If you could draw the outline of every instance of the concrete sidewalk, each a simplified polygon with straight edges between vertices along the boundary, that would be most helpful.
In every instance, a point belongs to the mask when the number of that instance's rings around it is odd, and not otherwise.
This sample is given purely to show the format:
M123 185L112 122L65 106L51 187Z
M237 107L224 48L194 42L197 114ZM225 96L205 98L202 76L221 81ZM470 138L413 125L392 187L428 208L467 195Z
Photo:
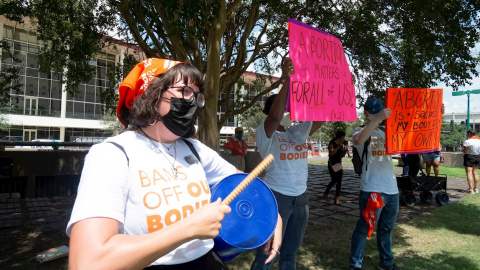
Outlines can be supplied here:
M26 230L37 232L61 230L65 230L75 200L75 196L67 197L35 198L20 199L17 194L17 198L14 197L10 199L4 196L0 199L0 228L17 227L23 226ZM353 219L357 219L359 215L358 205L359 181L359 177L355 175L352 168L345 168L340 199L342 203L338 205L333 204L333 199L335 191L335 186L330 193L330 202L328 203L323 200L322 196L330 180L326 165L309 165L309 169L308 188L307 192L310 203L310 222L324 224L330 226L335 226L346 220ZM402 206L397 221L402 222L435 210L438 206L433 199L431 203L424 203L420 201L417 194L417 203L411 207ZM451 177L447 181L447 193L449 197L450 203L457 201L467 194L464 192L468 187L466 179ZM325 157L311 157L314 159L325 159Z
M39 232L65 230L72 210L75 197L70 197L31 198L22 199L18 198L5 199L5 198L0 199L0 228L15 227L24 227L27 231Z

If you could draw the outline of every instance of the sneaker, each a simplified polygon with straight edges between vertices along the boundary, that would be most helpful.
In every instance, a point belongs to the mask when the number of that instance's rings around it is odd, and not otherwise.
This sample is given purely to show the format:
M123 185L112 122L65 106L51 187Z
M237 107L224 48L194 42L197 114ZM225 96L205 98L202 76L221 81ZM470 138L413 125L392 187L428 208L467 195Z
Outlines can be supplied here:
M378 267L378 269L383 270L401 270L401 268L395 264L391 266L384 266L383 264L379 264Z
M479 193L479 190L477 189L472 190L475 192L473 193Z
M473 190L467 190L467 192L465 193L470 194L475 194L475 191Z

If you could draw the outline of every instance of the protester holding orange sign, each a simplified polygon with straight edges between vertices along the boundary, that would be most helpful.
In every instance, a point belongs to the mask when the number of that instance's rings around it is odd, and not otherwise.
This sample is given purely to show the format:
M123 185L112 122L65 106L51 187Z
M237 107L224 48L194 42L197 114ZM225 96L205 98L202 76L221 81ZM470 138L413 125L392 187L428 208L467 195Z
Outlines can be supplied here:
M366 153L362 157L363 160L360 186L359 203L360 217L352 234L351 241L350 266L351 270L358 270L362 269L365 248L367 239L373 230L373 226L377 225L377 247L379 254L379 262L378 269L389 270L400 270L400 267L396 265L392 251L392 232L395 226L397 216L399 209L399 193L391 155L385 153L385 132L379 128L379 124L384 120L392 117L392 109L384 107L382 101L376 98L370 98L365 102L364 113L368 120L364 126L355 128L352 133L353 145L359 153Z
M443 93L443 89L421 89L399 88L389 88L386 93L386 107L391 108L392 112L392 116L386 120L386 148L387 154L418 153L427 153L439 150L442 118L441 112Z

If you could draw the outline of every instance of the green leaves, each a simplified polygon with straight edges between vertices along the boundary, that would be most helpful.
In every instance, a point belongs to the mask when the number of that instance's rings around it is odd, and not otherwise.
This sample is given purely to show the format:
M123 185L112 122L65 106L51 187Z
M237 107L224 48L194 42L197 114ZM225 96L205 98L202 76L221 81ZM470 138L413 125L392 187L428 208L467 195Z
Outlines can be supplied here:
M15 64L20 61L20 60L13 55L12 52L10 43L4 40L0 40L0 48L2 51L2 61L5 66L2 67L2 71L0 74L0 108L6 108L9 103L11 94L19 94L21 85L19 81L19 67L10 64Z
M461 125L453 124L455 125L451 128L449 123L442 123L442 131L441 138L440 142L443 147L447 147L447 150L453 150L454 147L461 146L462 144L466 139L466 125Z
M478 76L478 72L475 68L479 61L469 52L479 40L479 15L480 5L478 1L422 1L416 0L370 1L335 1L329 16L330 21L326 23L322 18L316 20L312 11L311 19L312 23L320 28L333 34L340 38L356 74L360 88L364 95L383 96L387 87L402 87L425 88L437 85L441 81L455 89L468 83L473 76ZM316 13L322 6L315 8Z
M480 39L480 2L476 0L450 0L436 1L414 0L365 1L347 0L308 0L304 1L272 0L231 1L217 0L186 1L96 0L61 0L54 1L32 0L3 1L0 5L0 13L10 19L21 22L25 16L33 18L40 39L46 41L39 61L41 72L52 69L62 72L68 68L62 77L70 93L75 94L78 84L89 80L93 70L88 64L95 54L116 40L103 38L114 30L123 35L125 42L139 46L147 57L166 57L191 63L207 74L207 95L210 99L204 111L207 116L214 117L221 106L226 106L225 116L218 119L218 129L232 116L245 113L268 91L257 91L247 99L240 94L234 101L229 94L248 68L254 68L257 73L274 74L278 69L278 64L274 59L288 54L288 43L287 18L291 17L333 34L341 40L357 82L358 97L373 96L383 97L387 87L408 87L427 88L442 82L455 89L468 83L473 76L477 76L478 55L472 56L470 51ZM113 87L101 95L108 107L113 107L116 96ZM117 78L117 82L130 71L126 70ZM223 98L217 105L215 97Z

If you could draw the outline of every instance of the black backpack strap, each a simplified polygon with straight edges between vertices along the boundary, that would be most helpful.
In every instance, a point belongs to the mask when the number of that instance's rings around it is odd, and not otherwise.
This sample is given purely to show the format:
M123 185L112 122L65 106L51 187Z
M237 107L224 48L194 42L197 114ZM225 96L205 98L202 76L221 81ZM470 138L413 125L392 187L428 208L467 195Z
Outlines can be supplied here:
M198 160L199 161L201 161L198 153L192 143L186 139L182 138L182 139L187 145Z
M364 148L362 154L361 161L362 159L362 165L364 161L364 157L368 157L368 153L367 151L369 143L370 145L371 137L370 137L365 141L364 146ZM368 159L365 165L366 165L365 171L369 170L368 169Z
M106 142L109 143L110 143L114 145L118 148L123 152L124 152L125 155L127 160L127 164L129 167L129 159L127 154L124 148L124 147L119 144L115 142L109 141Z

